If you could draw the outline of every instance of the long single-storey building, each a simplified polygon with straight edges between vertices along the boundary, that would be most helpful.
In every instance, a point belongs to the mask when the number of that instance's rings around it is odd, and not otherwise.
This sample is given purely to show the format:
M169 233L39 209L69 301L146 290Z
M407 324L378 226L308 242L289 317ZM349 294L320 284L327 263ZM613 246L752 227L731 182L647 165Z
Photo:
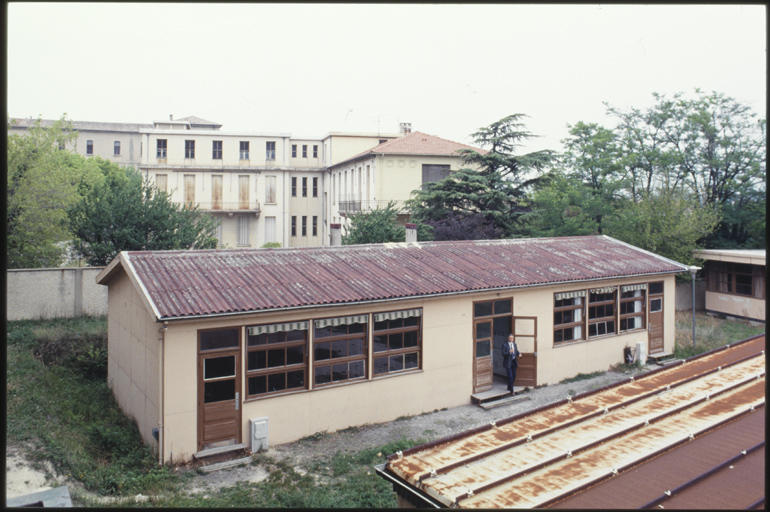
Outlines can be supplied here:
M747 250L705 249L694 251L694 256L705 260L704 269L706 284L705 303L707 313L754 321L765 322L766 300L765 292L766 284L766 250Z
M289 442L316 433L393 419L468 403L471 395L491 388L495 374L504 374L499 356L501 345L512 331L522 352L516 386L552 384L581 372L603 371L623 360L624 348L642 344L650 355L674 352L675 276L689 267L605 236L556 238L383 244L353 246L270 249L136 252L122 252L97 276L97 283L108 286L108 380L121 407L136 420L143 438L157 448L160 462L176 462L241 445L254 451L273 443Z

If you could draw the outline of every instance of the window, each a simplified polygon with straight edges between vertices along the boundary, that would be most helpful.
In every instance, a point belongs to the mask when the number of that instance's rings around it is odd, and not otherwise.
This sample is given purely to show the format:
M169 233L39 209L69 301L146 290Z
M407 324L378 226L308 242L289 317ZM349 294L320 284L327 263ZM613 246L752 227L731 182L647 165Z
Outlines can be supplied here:
M276 220L276 217L265 217L265 243L277 242Z
M374 314L373 351L373 373L375 377L396 372L421 368L421 309L415 309Z
M294 158L298 157L297 156L297 146L298 145L294 144L291 147L291 156Z
M303 237L307 236L307 216L302 216L302 235Z
M313 197L318 197L318 177L313 177L312 186L312 193Z
M302 197L307 197L307 177L303 177L302 180Z
M238 240L237 245L242 246L250 246L250 218L247 216L238 216Z
M273 141L269 141L267 142L266 143L266 160L275 160L276 156L276 143Z
M765 299L765 271L764 267L754 265L717 261L707 261L706 266L706 283L708 291L740 295L761 299Z
M195 157L195 141L193 140L185 140L185 158L190 159L194 159Z
M367 331L368 315L357 315L355 316L316 320L314 324L313 350L314 358L314 385L318 387L336 383L366 378Z
M585 290L573 292L560 293L554 294L554 344L567 341L579 340L583 339L583 327L585 315L584 307L585 303Z
M223 158L222 141L216 141L216 140L212 142L212 159L216 160L220 160Z
M438 182L446 178L450 175L450 165L436 165L422 164L422 184Z
M276 204L276 176L265 176L265 183L266 203L271 204Z
M93 140L87 140L86 145L86 154L89 155L93 155Z
M486 317L492 317L492 333L488 332L484 335L480 335L479 328L484 328L478 323L475 338L475 354L476 358L489 356L494 347L498 347L507 341L507 337L512 331L512 299L501 299L499 300L474 303L474 319Z
M291 236L296 237L297 235L297 217L292 215L291 220Z
M313 158L318 158L318 147L319 146L315 145L313 147Z
M223 329L217 330L199 331L199 350L202 352L214 350L238 348L240 343L239 328Z
M113 155L115 156L119 156L120 154L120 149L121 145L120 141L114 141L114 148Z
M249 146L250 142L248 141L240 141L239 159L244 160L249 160Z
M156 187L158 191L166 193L168 192L167 185L167 174L157 174L155 177L155 181Z
M621 293L619 303L619 330L621 332L644 328L644 324L645 314L644 309L647 284L637 284L637 285L621 286Z
M292 197L296 197L297 195L297 179L296 177L292 177L291 180L291 185Z
M307 346L309 321L247 327L247 356L246 361L247 399L284 392L303 390L307 388Z
M601 288L589 290L588 319L588 337L594 337L615 333L616 295L617 291L615 287Z
M318 236L318 230L317 232L318 224L318 217L313 215L312 220L312 236L314 237Z
M156 158L163 159L167 158L167 139L157 139L156 144Z
M307 145L303 145L302 148L302 156L303 158L307 158Z

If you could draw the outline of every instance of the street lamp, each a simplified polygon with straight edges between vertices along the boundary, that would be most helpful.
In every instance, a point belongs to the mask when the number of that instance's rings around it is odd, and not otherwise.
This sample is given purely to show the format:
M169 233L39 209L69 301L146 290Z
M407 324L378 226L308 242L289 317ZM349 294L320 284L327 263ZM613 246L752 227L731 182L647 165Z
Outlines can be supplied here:
M692 280L692 323L693 329L692 342L692 346L694 350L695 344L695 279L697 271L701 269L701 267L694 266L690 266L688 270L689 270Z

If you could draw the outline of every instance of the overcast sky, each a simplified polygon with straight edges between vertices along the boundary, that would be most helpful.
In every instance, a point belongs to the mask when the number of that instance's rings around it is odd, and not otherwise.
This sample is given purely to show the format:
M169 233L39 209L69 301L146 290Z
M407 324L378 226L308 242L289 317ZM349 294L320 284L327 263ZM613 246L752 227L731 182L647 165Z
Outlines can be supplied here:
M764 5L480 5L293 4L13 3L8 4L7 111L11 117L59 118L65 113L70 120L147 123L192 115L223 124L222 131L288 133L300 137L319 137L330 131L397 132L399 122L412 122L413 129L468 144L473 131L512 113L525 113L528 131L543 136L522 147L522 152L545 148L559 151L569 125L581 121L613 126L603 102L622 109L649 107L653 102L652 93L692 93L695 88L728 94L765 116L766 102L766 9Z

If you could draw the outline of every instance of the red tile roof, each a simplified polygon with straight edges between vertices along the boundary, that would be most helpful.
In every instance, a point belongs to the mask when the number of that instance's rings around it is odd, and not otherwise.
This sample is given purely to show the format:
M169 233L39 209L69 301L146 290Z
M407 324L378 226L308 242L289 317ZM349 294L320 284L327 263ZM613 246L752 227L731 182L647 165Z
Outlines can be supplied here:
M445 156L459 156L457 151L461 149L471 149L483 154L487 154L487 150L482 149L459 143L417 131L407 135L386 141L347 160L348 161L358 159L362 157L380 154L387 154Z
M98 276L97 283L106 284L118 267L125 268L137 283L159 319L165 319L340 304L541 285L546 284L687 271L685 266L605 236L360 245L353 246L268 249L134 252L122 253Z

